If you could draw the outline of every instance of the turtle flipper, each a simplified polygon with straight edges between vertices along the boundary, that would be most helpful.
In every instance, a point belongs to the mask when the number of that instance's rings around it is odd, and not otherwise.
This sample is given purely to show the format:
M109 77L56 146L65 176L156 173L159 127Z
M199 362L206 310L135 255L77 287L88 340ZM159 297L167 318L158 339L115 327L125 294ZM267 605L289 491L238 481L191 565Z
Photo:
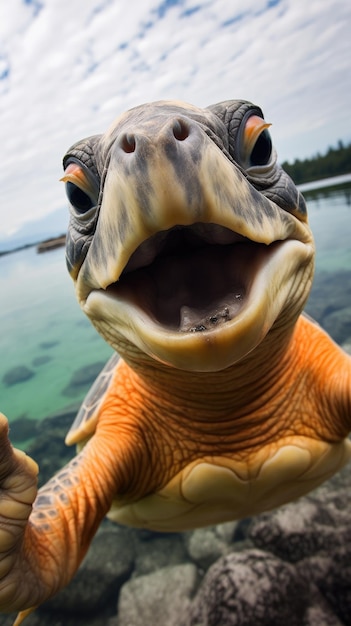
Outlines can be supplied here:
M111 446L111 451L105 451L105 442L96 436L85 445L85 449L38 491L36 487L37 464L23 453L12 448L8 438L8 427L6 418L0 414L0 612L24 611L18 618L18 625L27 614L26 610L38 606L69 582L78 568L102 519L110 508L113 497L121 487L123 479L118 457L122 457L121 441Z
M36 463L23 452L12 447L8 438L8 422L4 415L0 413L0 557L0 607L8 611L17 609L22 597L22 585L18 584L17 576L21 575L21 570L14 574L18 560L18 552L20 551L28 520L32 509L32 505L37 493L37 481L38 467Z
M315 396L315 403L313 419L322 440L335 442L349 436L351 429L351 356L332 340L328 334L313 320L308 316L302 315L299 319L297 325L299 331L298 340L303 349L303 360L301 360L305 373L305 378L309 392L309 399Z

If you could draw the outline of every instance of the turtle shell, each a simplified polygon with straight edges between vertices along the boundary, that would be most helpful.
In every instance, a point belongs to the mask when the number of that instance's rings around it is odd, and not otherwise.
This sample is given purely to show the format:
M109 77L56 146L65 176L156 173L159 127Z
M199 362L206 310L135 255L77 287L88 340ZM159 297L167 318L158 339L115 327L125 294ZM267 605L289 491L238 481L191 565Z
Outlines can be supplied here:
M95 431L99 413L99 409L107 393L112 380L117 365L119 360L119 355L115 353L108 361L92 385L83 402L75 418L71 427L66 436L65 441L67 445L79 444L80 447L85 444L88 439L93 435Z

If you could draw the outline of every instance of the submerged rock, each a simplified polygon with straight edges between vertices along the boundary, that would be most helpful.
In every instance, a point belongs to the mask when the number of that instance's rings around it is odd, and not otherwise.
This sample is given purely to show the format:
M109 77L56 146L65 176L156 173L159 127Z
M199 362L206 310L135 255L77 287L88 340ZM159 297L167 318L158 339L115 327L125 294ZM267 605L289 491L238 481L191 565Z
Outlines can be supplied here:
M143 535L140 531L133 531L136 557L135 564L134 575L139 576L152 573L166 567L182 564L188 560L187 553L185 547L182 533L171 534L165 535L161 534L145 541Z
M83 367L74 372L71 378L69 383L62 391L62 395L68 397L74 397L82 393L82 390L86 389L88 391L89 387L94 381L105 365L105 362L97 362Z
M349 306L333 312L329 315L324 318L323 325L325 329L337 342L341 344L346 341L351 341L351 307Z
M52 348L58 345L60 342L56 340L52 340L54 341L45 341L40 343L39 346L42 349L47 350Z
M211 567L186 617L180 624L184 626L279 626L343 626L315 584L310 582L308 569L304 572L292 565L264 551L252 549L224 557Z
M44 355L36 357L32 360L32 365L35 367L37 367L45 364L52 360L52 357L48 355Z
M182 626L218 626L270 626L281 624L289 624L289 626L301 626L308 599L305 582L299 575L292 566L261 550L253 549L238 553L233 553L220 559L210 568L186 618L182 622ZM292 615L291 605L294 609Z
M188 552L191 559L200 569L205 571L217 560L222 556L226 554L230 551L230 547L231 541L227 539L229 538L222 535L219 529L226 526L230 529L231 533L233 536L235 523L229 525L225 525L203 528L201 528L189 533L186 538L186 543Z
M191 563L163 568L147 576L142 576L132 579L122 587L119 602L118 621L111 621L111 626L148 626L162 625L166 626L179 626L181 613L186 612L190 602L190 598L196 587L197 574L196 567Z
M26 381L33 377L36 374L26 366L21 365L10 369L4 375L2 379L3 383L7 386L12 386L19 383Z
M350 307L351 295L351 272L344 270L333 271L335 272L319 271L316 272L310 296L306 306L307 313L313 317L331 336L337 343L341 344L351 340L351 323L350 319L351 311Z
M11 439L14 443L18 442L22 442L35 437L38 433L37 429L38 421L34 419L30 419L24 415L10 422L10 431Z

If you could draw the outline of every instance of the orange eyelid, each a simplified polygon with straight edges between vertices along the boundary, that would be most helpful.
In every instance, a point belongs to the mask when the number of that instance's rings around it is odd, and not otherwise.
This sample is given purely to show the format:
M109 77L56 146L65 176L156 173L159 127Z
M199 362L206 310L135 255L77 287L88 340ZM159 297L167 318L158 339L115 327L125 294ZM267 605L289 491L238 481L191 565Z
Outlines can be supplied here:
M82 167L74 163L70 163L67 167L62 178L60 178L60 181L65 182L70 182L78 186L79 188L90 196L94 194L94 190Z
M246 123L244 133L244 146L245 154L250 155L259 136L263 130L268 129L272 124L265 122L265 120L258 116L254 115L249 117Z

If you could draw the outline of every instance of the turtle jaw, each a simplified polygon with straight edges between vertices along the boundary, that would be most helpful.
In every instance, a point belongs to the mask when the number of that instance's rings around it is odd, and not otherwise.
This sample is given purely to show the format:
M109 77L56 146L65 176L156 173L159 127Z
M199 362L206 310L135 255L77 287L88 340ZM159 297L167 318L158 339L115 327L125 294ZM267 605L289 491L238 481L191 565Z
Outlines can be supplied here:
M181 260L185 264L189 262L189 273L194 272L193 285L197 282L200 293L206 286L206 279L198 275L203 262L207 271L211 264L211 253L216 260L213 265L213 278L208 289L210 296L206 301L206 293L195 295L190 304L182 303L175 292L177 288L172 279L164 286L174 295L169 307L174 306L178 313L171 312L154 301L157 269L138 269L104 290L91 290L83 309L97 329L117 351L121 351L121 337L158 361L185 371L220 371L239 361L255 348L264 338L284 309L290 307L291 327L304 304L305 297L295 291L308 294L307 283L311 280L313 247L296 240L285 240L266 245L246 241L222 246L222 250L211 251L205 248L201 251L191 252ZM174 273L176 266L174 259L161 258L157 263L164 266L160 271L159 280L173 267ZM220 266L226 275L218 289L214 282ZM226 280L231 288L225 291ZM148 280L154 284L147 286Z

